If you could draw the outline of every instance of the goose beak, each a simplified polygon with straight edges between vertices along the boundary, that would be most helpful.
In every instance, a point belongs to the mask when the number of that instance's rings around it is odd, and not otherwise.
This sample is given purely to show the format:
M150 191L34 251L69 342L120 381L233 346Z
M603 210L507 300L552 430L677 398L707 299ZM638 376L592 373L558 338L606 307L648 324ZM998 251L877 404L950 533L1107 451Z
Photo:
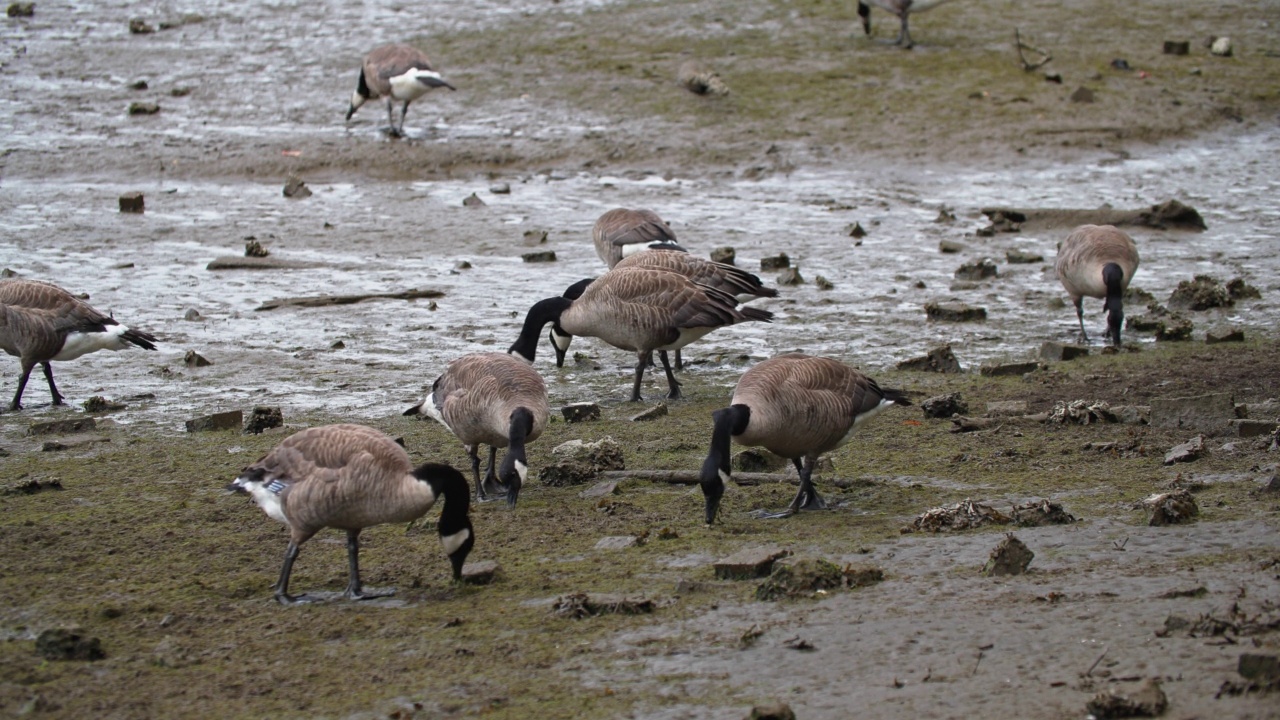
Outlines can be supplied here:
M248 494L248 490L244 486L240 484L238 479L225 486L224 490L228 493L241 494Z

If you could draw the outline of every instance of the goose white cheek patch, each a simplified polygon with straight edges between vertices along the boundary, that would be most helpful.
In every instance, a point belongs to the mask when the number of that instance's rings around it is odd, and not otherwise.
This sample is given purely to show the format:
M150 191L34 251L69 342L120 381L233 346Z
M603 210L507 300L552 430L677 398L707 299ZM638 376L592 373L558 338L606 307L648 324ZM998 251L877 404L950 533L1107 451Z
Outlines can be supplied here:
M471 534L469 529L464 529L451 535L441 535L441 541L447 556L451 555L455 552L469 539Z
M730 473L723 470L719 470L718 474L721 481L724 485L728 486L730 482Z
M517 460L515 463L515 467L522 484L524 484L527 480L527 464Z

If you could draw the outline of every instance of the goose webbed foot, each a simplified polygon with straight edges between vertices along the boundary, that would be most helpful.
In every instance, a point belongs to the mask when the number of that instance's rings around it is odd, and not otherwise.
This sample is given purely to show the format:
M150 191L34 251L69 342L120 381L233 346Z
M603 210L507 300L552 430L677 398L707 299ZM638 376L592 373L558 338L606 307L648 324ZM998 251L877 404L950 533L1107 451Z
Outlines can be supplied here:
M343 594L343 599L354 601L359 601L394 596L396 592L396 588L380 591L367 591L360 587L354 588L348 587Z
M274 596L278 603L286 606L311 603L316 601L310 597L305 594L294 596L282 591L276 591Z
M801 487L795 498L786 509L779 511L756 510L751 514L755 517L761 519L779 519L789 517L801 511L825 510L828 506L811 483L802 483Z

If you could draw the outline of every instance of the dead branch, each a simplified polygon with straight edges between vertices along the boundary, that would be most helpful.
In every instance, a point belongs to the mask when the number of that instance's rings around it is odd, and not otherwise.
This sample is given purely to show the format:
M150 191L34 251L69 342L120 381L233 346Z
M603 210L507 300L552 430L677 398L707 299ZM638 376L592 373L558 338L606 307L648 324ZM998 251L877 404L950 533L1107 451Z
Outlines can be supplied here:
M1025 44L1020 37L1020 30L1015 27L1015 44L1023 70L1029 72L1034 71L1044 66L1052 60L1052 56L1044 50ZM1037 62L1032 62L1027 59L1024 50L1028 50L1041 56L1041 59Z
M434 298L443 297L445 293L438 290L419 289L388 293L379 293L352 295L319 296L286 298L267 301L257 307L254 311L265 311L287 306L316 307L351 304L371 299L397 299L410 300L422 298Z

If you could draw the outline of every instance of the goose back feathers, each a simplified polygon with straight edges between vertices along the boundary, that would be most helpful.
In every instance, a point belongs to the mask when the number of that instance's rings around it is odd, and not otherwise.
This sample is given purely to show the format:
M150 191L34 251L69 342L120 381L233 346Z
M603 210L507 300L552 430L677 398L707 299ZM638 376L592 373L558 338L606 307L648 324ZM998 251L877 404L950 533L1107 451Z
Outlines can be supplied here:
M675 233L657 213L646 209L617 208L607 211L598 219L593 228L593 242L598 255L611 269L625 256L648 249L657 248L684 252L684 248L677 243Z

